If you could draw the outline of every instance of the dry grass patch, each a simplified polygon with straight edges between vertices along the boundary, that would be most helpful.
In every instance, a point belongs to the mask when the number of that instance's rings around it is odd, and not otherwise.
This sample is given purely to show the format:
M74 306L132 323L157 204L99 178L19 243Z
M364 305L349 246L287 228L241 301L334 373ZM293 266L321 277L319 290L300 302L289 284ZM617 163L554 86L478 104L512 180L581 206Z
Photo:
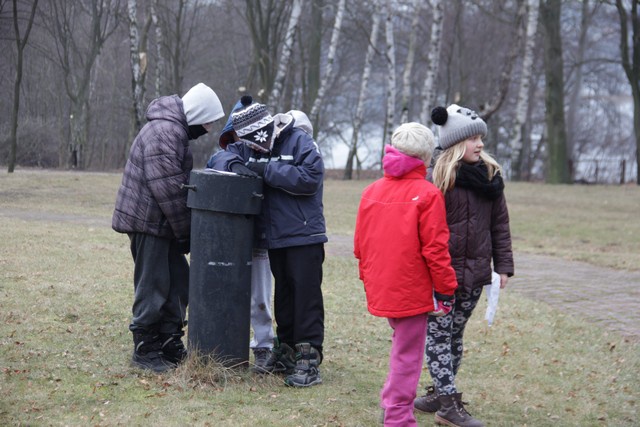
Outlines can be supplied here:
M170 374L156 375L129 368L133 340L127 328L130 318L132 262L128 250L128 239L110 230L110 216L120 175L22 171L0 177L0 425L18 425L307 426L315 425L360 426L377 425L379 392L386 375L391 332L386 321L367 314L363 289L351 254L327 255L323 285L326 311L325 359L321 367L323 385L301 390L283 386L281 377L252 375L246 371L189 363ZM549 426L554 425L637 426L640 364L640 345L539 301L526 300L507 291L502 295L495 324L489 329L483 319L484 297L469 324L464 361L458 381L473 415L493 426ZM619 252L630 252L625 259L638 265L638 189L621 187L551 187L542 185L508 184L516 249L572 257L571 245L581 247L589 261L592 252L598 260L615 239ZM348 243L352 232L359 194L366 182L328 181L325 188L325 207L329 232ZM432 417L419 413L419 425L431 425ZM563 201L569 213L560 213L557 205ZM592 200L609 201L598 208ZM577 236L565 231L575 226Z

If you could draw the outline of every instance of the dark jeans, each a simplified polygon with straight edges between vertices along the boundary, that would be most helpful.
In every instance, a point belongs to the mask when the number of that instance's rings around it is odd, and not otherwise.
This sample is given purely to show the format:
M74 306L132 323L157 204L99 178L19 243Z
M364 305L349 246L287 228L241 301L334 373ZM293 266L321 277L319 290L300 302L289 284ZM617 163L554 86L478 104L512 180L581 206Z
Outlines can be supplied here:
M269 255L271 270L275 280L274 305L275 317L277 325L277 336L281 343L285 343L293 348L295 344L308 342L322 354L322 348L324 337L324 312L323 297L321 288L323 273L322 266L324 259L324 244L298 246L269 250Z
M461 364L463 353L463 335L466 324L473 312L482 293L483 287L475 288L471 292L457 291L455 295L456 300L452 311L443 317L428 316L426 351L427 365L436 390L440 394L453 394L457 392L455 385L455 377Z
M185 323L189 288L189 266L185 256L178 251L177 241L139 233L133 233L129 235L131 243L130 248L135 265L134 270L134 300L132 310L133 318L129 329L134 332L150 331L169 334L181 331Z

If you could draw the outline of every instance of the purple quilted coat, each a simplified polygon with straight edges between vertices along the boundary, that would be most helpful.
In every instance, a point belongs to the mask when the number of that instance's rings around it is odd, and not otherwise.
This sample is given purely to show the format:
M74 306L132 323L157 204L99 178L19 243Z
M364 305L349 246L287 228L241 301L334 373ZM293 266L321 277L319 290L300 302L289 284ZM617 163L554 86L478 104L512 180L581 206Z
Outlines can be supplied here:
M188 126L181 98L175 95L158 98L151 102L146 113L148 121L134 140L125 167L121 185L118 191L112 222L112 227L115 231L123 233L143 233L165 238L189 239L191 218L190 209L186 207L187 190L182 188L180 184L187 184L193 165L193 159L189 144Z

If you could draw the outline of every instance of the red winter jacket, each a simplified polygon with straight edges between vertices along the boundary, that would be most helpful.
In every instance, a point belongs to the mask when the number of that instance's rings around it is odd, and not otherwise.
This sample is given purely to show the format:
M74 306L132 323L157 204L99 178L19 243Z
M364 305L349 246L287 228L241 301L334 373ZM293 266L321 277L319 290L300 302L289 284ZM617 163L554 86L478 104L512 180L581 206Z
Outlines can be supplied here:
M449 234L446 219L444 199L440 191L432 184L425 180L426 170L424 163L399 176L393 176L388 173L390 169L386 163L384 177L369 185L363 192L357 216L354 240L354 253L359 262L359 274L364 283L369 313L378 316L392 318L409 317L434 310L433 291L452 296L457 287L456 276L451 264L448 246ZM390 155L388 147L385 159Z

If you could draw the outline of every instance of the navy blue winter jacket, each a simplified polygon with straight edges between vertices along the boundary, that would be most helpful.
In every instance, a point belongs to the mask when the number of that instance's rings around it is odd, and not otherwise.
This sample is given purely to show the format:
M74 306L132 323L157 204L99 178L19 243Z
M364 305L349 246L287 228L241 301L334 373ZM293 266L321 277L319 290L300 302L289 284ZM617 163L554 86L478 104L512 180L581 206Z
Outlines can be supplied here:
M232 164L238 162L245 164L258 161L267 162L264 175L264 198L261 212L256 219L254 247L272 249L328 242L322 204L324 168L323 161L316 144L312 137L300 128L295 127L293 117L287 114L279 114L274 117L277 136L270 154L259 153L241 142L228 145L226 151L219 151L210 158L207 167L218 170L229 171Z

